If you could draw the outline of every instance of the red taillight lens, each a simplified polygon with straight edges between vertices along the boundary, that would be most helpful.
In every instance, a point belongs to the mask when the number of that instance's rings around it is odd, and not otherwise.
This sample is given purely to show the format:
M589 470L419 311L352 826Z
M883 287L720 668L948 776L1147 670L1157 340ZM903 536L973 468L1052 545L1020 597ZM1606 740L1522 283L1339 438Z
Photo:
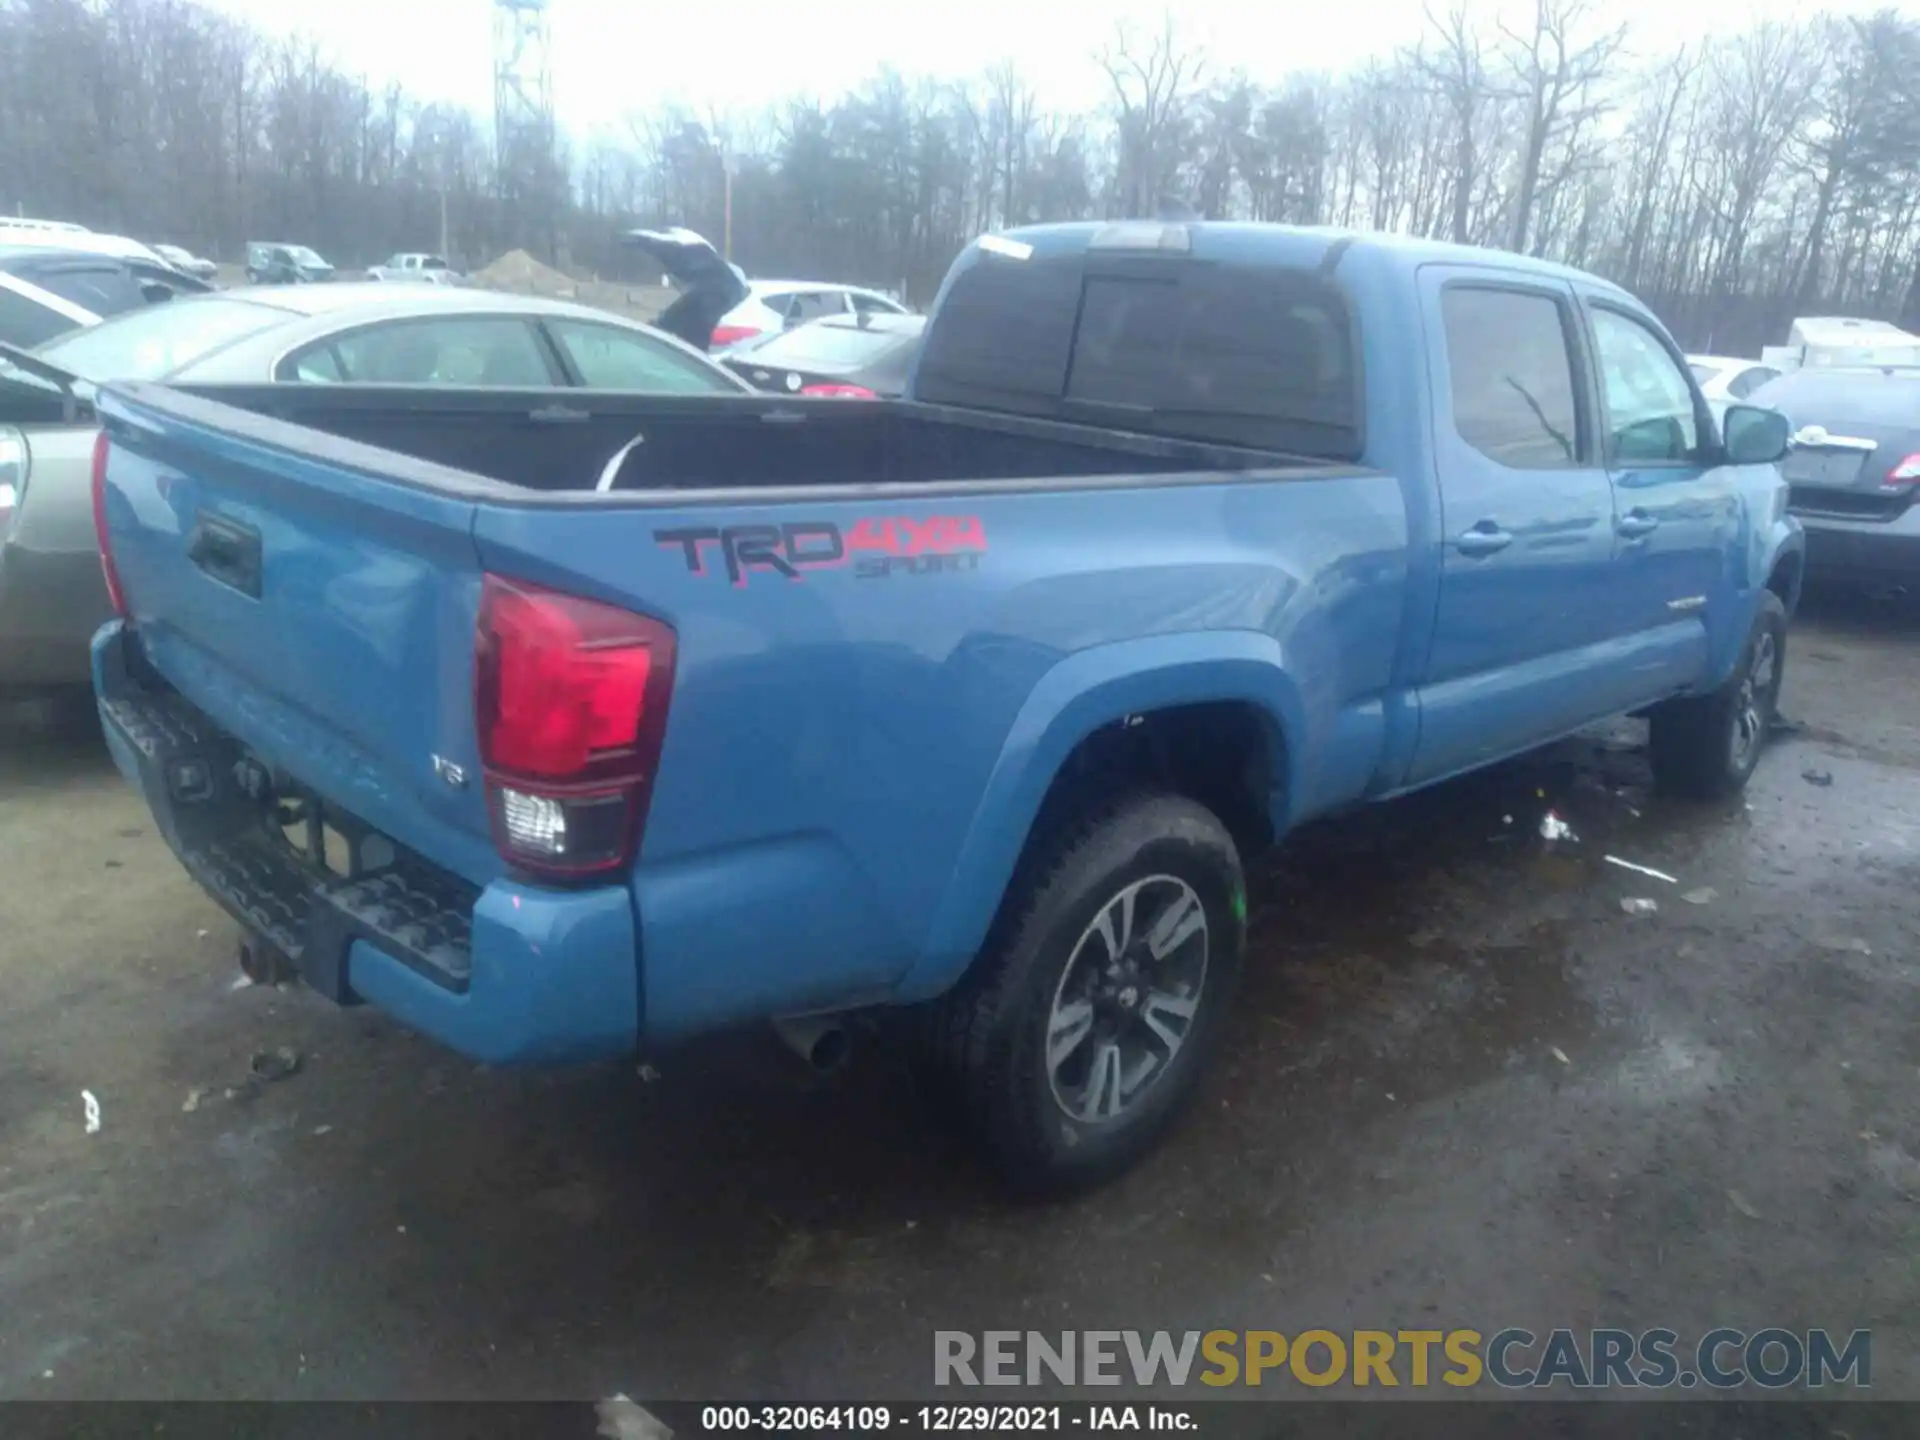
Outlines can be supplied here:
M121 584L112 553L106 511L106 477L110 443L106 432L103 428L96 436L92 458L91 491L93 518L105 586L111 607L117 616L125 618L128 613Z
M1906 456L1892 469L1887 473L1885 483L1891 485L1912 484L1920 481L1920 453L1914 453Z
M803 387L799 393L804 396L828 397L871 400L879 398L877 393L863 386L846 384L816 384Z
M613 606L490 574L484 577L476 641L476 726L497 843L505 859L532 872L575 877L623 868L634 854L664 733L675 658L674 632L661 622Z
M759 335L763 332L759 327L739 325L718 325L712 331L710 339L710 348L722 348Z

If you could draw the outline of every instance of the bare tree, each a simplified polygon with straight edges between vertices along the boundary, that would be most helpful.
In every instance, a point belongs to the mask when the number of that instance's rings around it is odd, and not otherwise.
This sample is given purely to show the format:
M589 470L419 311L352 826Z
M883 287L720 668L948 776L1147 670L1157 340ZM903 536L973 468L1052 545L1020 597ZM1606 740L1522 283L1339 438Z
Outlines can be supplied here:
M1553 152L1605 110L1606 102L1597 92L1626 39L1624 25L1592 35L1590 0L1534 0L1531 25L1517 32L1501 22L1502 56L1510 85L1520 104L1521 130L1508 240L1510 250L1526 252L1543 178Z
M1116 26L1114 37L1095 56L1113 89L1118 160L1113 199L1120 214L1145 215L1158 207L1174 187L1186 155L1193 92L1205 68L1201 55L1182 44L1169 11L1157 31L1144 41L1123 23Z

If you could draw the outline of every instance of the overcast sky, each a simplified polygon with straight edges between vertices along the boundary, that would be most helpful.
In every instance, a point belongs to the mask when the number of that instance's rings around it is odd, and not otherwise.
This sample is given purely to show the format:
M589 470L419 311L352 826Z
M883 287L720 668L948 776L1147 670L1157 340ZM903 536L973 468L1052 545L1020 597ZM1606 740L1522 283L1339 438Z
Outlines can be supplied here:
M563 128L580 135L668 99L729 110L756 106L800 90L837 97L887 62L910 74L966 75L1010 56L1050 104L1076 109L1101 102L1105 81L1089 56L1122 17L1152 28L1166 8L1162 0L928 0L673 0L656 6L636 0L550 0L555 106ZM271 33L310 31L343 65L376 81L398 78L423 98L449 100L491 114L491 0L329 0L319 5L284 5L278 0L212 0L215 5ZM1180 0L1180 33L1206 45L1217 69L1242 68L1267 81L1294 70L1341 69L1417 37L1422 27L1422 0ZM1793 0L1747 0L1715 7L1683 0L1593 0L1596 9L1629 26L1634 50L1655 53L1719 28L1794 12ZM1480 0L1487 14L1531 13L1531 0ZM1866 13L1888 0L1832 0L1825 9ZM1920 13L1920 0L1890 0L1894 8Z

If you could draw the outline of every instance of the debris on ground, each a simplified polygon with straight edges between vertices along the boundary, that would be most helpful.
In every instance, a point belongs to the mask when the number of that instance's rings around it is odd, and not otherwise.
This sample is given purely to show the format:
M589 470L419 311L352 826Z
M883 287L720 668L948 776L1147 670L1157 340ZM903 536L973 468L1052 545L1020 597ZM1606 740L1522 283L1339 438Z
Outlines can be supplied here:
M290 1047L283 1046L271 1051L255 1052L249 1062L250 1072L255 1079L265 1083L273 1083L287 1078L298 1072L301 1067L301 1058L298 1052Z
M479 287L565 299L575 298L578 283L565 273L541 262L522 248L508 252L474 274L472 278Z
M1623 912L1630 916L1645 916L1657 913L1658 905L1656 901L1650 898L1634 897L1623 897L1619 903Z
M1838 953L1855 953L1869 956L1873 953L1869 944L1861 937L1830 937L1819 937L1813 942L1821 949Z
M206 1089L201 1086L190 1089L181 1107L182 1113L192 1113L198 1110L207 1093Z
M1830 771L1812 768L1808 768L1802 771L1802 778L1809 783L1822 788L1830 787L1833 783L1833 776Z
M255 983L253 979L242 971L228 986L230 992L252 987Z
M642 1082L650 1084L656 1082L661 1078L659 1070L650 1064L642 1064L638 1067L638 1076Z
M1542 838L1550 842L1564 840L1577 842L1578 838L1570 825L1553 810L1548 810L1540 821L1539 832Z
M1686 903L1698 906L1711 904L1719 898L1718 893L1712 886L1698 888L1684 893L1681 898Z
M1564 1066L1570 1066L1571 1062L1566 1053L1557 1046L1550 1046L1549 1050L1554 1059Z
M1761 1218L1760 1212L1746 1199L1737 1191L1729 1190L1727 1193L1729 1201L1738 1212L1749 1219L1757 1220Z
M1676 878L1664 872L1609 854L1603 857L1606 863L1671 884L1678 884Z
M99 1132L101 1128L101 1110L98 1100L90 1090L82 1090L85 1133L91 1135Z

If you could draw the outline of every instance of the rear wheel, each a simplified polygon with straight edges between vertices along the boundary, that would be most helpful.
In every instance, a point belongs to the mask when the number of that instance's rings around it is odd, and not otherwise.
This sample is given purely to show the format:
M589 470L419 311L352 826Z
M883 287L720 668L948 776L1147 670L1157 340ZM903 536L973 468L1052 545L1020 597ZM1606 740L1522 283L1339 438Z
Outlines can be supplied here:
M1213 813L1180 796L1133 796L1092 813L1032 856L1011 890L986 950L957 990L928 1009L917 1058L922 1077L946 1114L967 1124L1011 1186L1029 1192L1056 1192L1095 1183L1130 1165L1160 1137L1190 1094L1211 1051L1239 969L1244 941L1244 900L1239 857L1230 836Z
M1756 767L1775 719L1784 672L1787 615L1783 601L1770 591L1763 591L1750 636L1732 676L1719 690L1707 696L1670 701L1653 710L1650 727L1651 757L1656 786L1668 793L1695 799L1718 799L1742 789Z

